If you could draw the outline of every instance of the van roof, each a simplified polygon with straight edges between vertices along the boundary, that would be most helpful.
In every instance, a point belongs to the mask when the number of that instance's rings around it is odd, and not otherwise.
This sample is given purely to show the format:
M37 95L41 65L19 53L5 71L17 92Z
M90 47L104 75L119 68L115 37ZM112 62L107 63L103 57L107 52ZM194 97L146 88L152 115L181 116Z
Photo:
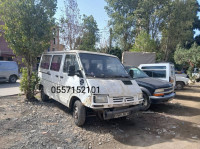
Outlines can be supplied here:
M0 61L2 63L17 63L14 61Z
M142 65L169 65L170 64L175 65L173 63L169 62L165 62L161 63L156 63L144 64L139 64Z
M45 52L42 54L56 54L69 53L78 53L76 54L81 53L93 54L102 55L109 56L116 57L116 56L108 54L98 52L94 52L81 50L70 50L66 51L57 51Z

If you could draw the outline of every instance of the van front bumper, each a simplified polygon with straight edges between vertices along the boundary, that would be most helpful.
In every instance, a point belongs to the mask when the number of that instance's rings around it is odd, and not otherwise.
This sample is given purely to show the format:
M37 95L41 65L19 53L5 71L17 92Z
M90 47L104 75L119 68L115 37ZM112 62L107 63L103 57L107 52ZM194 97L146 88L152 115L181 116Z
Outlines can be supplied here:
M160 96L149 96L150 99L152 104L156 104L169 101L172 100L175 95L176 95L175 92L172 93L168 95Z
M116 118L123 117L133 114L135 112L139 111L141 109L142 105L140 104L138 105L136 105L132 107L118 110L112 111L106 110L103 112L103 116L104 120L112 119Z

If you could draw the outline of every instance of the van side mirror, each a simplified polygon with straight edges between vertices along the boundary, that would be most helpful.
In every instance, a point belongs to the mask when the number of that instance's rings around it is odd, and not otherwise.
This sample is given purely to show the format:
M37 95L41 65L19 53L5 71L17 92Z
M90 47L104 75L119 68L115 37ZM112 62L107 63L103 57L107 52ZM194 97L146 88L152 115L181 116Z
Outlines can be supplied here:
M75 66L73 65L71 66L69 66L69 71L68 76L74 76L75 74Z
M135 71L131 70L130 69L129 74L133 79L134 77L134 72Z

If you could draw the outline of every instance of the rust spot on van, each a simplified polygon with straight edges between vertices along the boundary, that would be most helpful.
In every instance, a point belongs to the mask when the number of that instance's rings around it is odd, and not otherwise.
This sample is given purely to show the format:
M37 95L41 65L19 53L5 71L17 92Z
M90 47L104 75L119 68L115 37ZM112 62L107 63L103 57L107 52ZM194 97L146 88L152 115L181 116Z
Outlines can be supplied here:
M84 100L83 105L90 107L91 107L92 102L91 97L90 95L89 97L88 97Z

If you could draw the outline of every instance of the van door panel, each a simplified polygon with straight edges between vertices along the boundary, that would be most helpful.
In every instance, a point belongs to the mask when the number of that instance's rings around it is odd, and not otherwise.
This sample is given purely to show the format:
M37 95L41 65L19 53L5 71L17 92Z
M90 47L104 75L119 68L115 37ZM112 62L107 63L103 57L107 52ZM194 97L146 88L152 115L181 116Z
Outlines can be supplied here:
M52 84L48 86L50 87L48 87L50 92L51 92L50 95L50 97L56 100L58 100L58 88L59 84L60 72L61 64L63 55L61 54L59 55L53 55L52 59L49 73L50 75L49 74L50 80L50 84Z
M80 87L80 80L83 78L81 78L76 75L72 76L68 76L69 71L69 67L73 65L75 66L75 71L79 70L79 66L76 55L74 54L66 54L66 56L65 56L62 69L61 68L60 79L59 84L61 87L62 92L59 95L59 100L63 103L67 105L69 104L69 98L70 98L72 94L76 94L76 90L79 85Z

